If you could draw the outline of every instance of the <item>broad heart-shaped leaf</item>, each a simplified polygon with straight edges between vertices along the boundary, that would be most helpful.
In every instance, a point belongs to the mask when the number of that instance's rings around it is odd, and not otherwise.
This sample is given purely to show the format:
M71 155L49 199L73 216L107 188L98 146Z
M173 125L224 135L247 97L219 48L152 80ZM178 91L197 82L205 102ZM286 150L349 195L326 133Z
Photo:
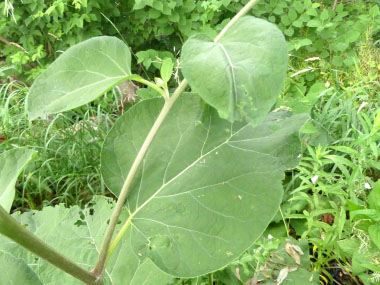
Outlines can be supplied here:
M19 285L19 284L26 285L42 285L42 283L37 276L26 263L22 259L18 259L7 253L0 251L0 266L1 270L0 279L0 284Z
M182 49L182 71L193 91L197 93L209 104L218 110L220 116L231 121L245 119L256 122L263 120L276 101L284 80L288 61L286 42L280 30L274 25L266 21L251 16L247 16L240 19L216 42L204 35L196 35L190 38L184 45Z
M139 257L148 257L164 271L175 276L184 277L198 276L221 268L236 258L260 236L278 210L283 191L281 184L284 170L297 164L300 145L297 131L305 122L307 116L299 115L291 117L284 113L272 113L263 124L256 127L246 123L231 123L218 117L214 109L207 105L196 95L183 95L176 102L157 134L130 189L127 207L133 214L131 230L132 238L132 247ZM103 147L101 163L102 173L106 183L117 196L137 152L163 105L163 100L159 99L143 100L127 112L117 121L107 137Z
M17 178L22 170L31 159L35 151L23 148L17 148L5 152L0 155L0 205L8 212L10 211L15 195L15 185Z
M95 99L119 83L125 80L131 73L130 69L131 59L130 51L127 45L115 37L101 36L84 41L70 48L66 51L37 78L31 88L27 98L27 103L30 120L43 115L65 111L78 107Z
M60 252L86 269L90 270L94 267L108 221L114 206L114 201L104 197L96 197L93 202L94 206L89 206L83 210L76 206L67 209L62 205L54 207L46 207L41 211L36 211L12 215L29 230ZM130 236L126 235L109 261L105 274L105 284L126 285L154 284L166 285L172 278L161 271L149 260L140 260L131 249ZM78 285L82 283L29 252L5 237L0 236L0 252L5 252L16 258L23 260L36 274L43 284ZM121 219L127 219L125 210L121 215ZM153 279L154 283L148 282Z

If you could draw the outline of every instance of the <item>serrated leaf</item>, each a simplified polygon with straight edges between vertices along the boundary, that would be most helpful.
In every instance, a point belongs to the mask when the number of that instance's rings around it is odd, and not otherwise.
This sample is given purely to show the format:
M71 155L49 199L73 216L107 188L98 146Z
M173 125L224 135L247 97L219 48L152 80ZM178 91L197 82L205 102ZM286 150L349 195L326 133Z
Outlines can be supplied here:
M183 95L178 100L158 132L129 191L128 208L133 214L131 231L132 237L132 246L138 256L148 257L164 271L175 276L186 277L198 276L221 268L236 258L260 236L276 213L282 196L283 169L294 167L298 163L299 146L298 131L308 117L301 115L289 117L289 114L281 112L270 114L264 123L256 127L246 123L232 123L219 118L215 110L207 105L196 95ZM113 193L118 194L138 150L159 113L164 101L160 99L144 100L133 107L120 118L108 135L104 144L101 161L102 174L106 183Z
M43 115L61 112L75 108L85 104L93 100L121 82L127 79L131 73L130 69L131 57L128 46L124 42L114 37L102 36L89 39L70 48L66 51L38 77L32 86L27 97L27 102L29 117L31 120Z
M26 263L22 259L18 259L7 253L0 251L0 266L1 270L0 279L0 284L15 285L20 285L18 284L27 285L42 285L42 283L37 276Z
M0 205L8 212L10 211L15 195L15 185L17 178L26 165L32 158L33 154L35 154L35 151L23 148L19 148L17 149L13 149L5 152L0 155Z
M220 116L231 121L246 119L257 122L263 120L274 104L281 89L287 67L287 46L281 31L274 25L266 21L251 16L247 16L240 19L229 29L219 41L215 42L205 35L197 35L189 39L184 45L182 51L182 71L193 91L197 93L209 104L218 110Z
M34 211L21 214L12 215L30 231L52 246L58 251L86 269L91 270L95 265L106 227L114 205L114 201L104 197L96 197L93 202L94 206L89 206L83 210L77 206L66 208L62 205L54 207L46 207L41 211ZM130 285L150 284L149 280L155 279L159 285L169 283L170 277L162 272L149 260L140 260L136 257L131 249L130 236L126 235L107 264L105 275L105 284L126 284ZM0 251L6 252L30 265L44 285L67 284L78 285L82 283L71 276L42 260L5 237L0 236ZM124 210L120 219L127 219L127 214Z

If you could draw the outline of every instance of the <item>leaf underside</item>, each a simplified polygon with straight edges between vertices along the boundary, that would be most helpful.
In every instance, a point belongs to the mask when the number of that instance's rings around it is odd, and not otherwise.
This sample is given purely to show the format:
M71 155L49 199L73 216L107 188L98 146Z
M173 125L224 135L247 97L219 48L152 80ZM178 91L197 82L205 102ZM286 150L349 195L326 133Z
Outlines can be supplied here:
M91 205L83 210L76 206L67 209L62 205L54 207L46 207L41 211L34 211L21 214L12 215L30 231L49 244L54 246L54 248L84 268L90 271L96 262L109 217L115 204L113 200L103 197L95 197ZM105 284L123 284L134 285L149 284L166 285L172 278L162 272L149 260L140 260L131 249L130 236L126 235L109 261L105 273ZM83 283L29 252L5 237L0 236L0 253L5 252L24 262L32 269L44 285L69 284L78 285ZM120 219L126 219L128 214L124 210ZM151 284L151 280L156 281Z
M15 185L17 178L23 169L26 165L31 159L35 151L23 148L17 148L5 152L0 155L0 205L8 212L10 211L15 195Z
M282 197L282 188L283 170L296 166L300 147L298 131L308 117L304 115L290 116L286 112L271 113L263 124L256 127L246 123L231 123L220 118L213 108L208 106L196 95L181 95L158 132L131 187L127 206L133 214L131 230L133 248L138 256L150 258L164 271L172 275L182 277L194 277L219 269L234 260L261 235L277 211ZM101 162L101 170L106 183L114 194L118 195L127 174L140 146L148 133L163 105L163 100L159 99L144 100L132 108L117 121L107 137L103 147Z
M247 16L240 19L230 28L220 40L216 42L204 35L196 35L190 38L184 45L182 49L182 60L181 65L184 76L188 81L192 90L197 93L209 104L218 110L220 116L231 121L246 119L255 122L259 122L264 119L276 101L281 90L287 67L288 58L286 42L280 30L274 25L266 21L251 16Z
M281 181L284 177L284 170L294 167L298 163L299 145L298 131L308 117L302 115L292 116L284 112L267 114L277 99L287 66L287 48L281 32L268 22L252 17L243 17L216 43L201 35L191 38L183 47L183 72L191 87L198 95L184 95L179 98L163 124L145 157L131 188L127 206L133 217L130 229L109 261L105 276L106 284L165 284L171 279L157 268L177 277L194 277L220 269L235 259L261 235L277 211L282 197ZM112 37L96 37L70 48L55 61L34 83L27 98L28 110L30 119L75 108L93 100L117 84L131 77L130 64L131 58L129 48L121 41ZM82 210L76 206L68 209L61 206L45 208L41 211L14 216L31 231L88 270L94 266L114 203L104 198L96 198L94 207ZM102 174L108 186L117 196L139 149L163 106L163 99L151 99L137 104L119 119L107 137L102 152ZM77 280L39 259L5 238L0 237L0 250L20 259L35 272L43 284L56 284L56 279L65 284L78 284ZM125 221L128 215L125 208L120 220ZM254 124L233 121L246 119ZM218 111L204 103L200 97Z
M31 120L43 115L61 112L78 107L92 101L119 83L127 79L131 74L131 56L128 46L120 40L114 37L104 36L100 36L85 41L70 48L55 60L35 81L30 90L27 99L28 113Z
M23 260L15 258L11 255L0 250L0 266L1 270L0 279L0 284L4 284L17 285L21 284L24 285L42 285L42 282L38 278L36 274L31 269Z

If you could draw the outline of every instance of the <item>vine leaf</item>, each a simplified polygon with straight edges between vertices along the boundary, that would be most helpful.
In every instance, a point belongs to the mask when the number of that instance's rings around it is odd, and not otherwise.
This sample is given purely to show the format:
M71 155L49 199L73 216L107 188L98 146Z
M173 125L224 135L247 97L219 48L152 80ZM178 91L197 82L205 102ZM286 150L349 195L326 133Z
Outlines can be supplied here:
M97 196L88 207L83 210L77 205L66 209L62 204L55 207L44 207L42 211L34 211L12 215L30 231L49 244L54 245L54 248L89 271L93 268L98 256L98 250L103 240L109 217L115 204L113 200L103 197ZM158 279L157 285L165 285L172 278L161 271L149 260L139 260L131 249L130 236L125 236L108 263L105 274L105 284L144 284L144 280ZM43 284L48 285L57 284L57 280L62 284L82 284L81 282L45 261L39 258L5 237L0 236L0 252L5 252L18 259L22 260L31 267ZM127 219L127 214L125 210L121 215L121 219Z
M92 101L110 89L128 78L131 73L131 55L128 46L120 40L114 37L104 36L100 36L85 41L70 48L55 60L36 80L32 86L27 97L27 102L29 117L31 120L43 115L65 111L78 107Z
M0 155L0 205L8 212L10 211L15 195L15 185L17 178L26 165L32 158L35 153L35 151L23 148L17 148L5 152Z
M31 269L22 259L18 259L7 253L0 251L0 266L1 270L0 279L0 284L9 284L38 285L42 285L42 282L38 278L36 274Z
M288 58L286 42L280 30L274 25L264 20L250 16L246 16L238 20L217 43L204 35L196 35L190 38L184 45L182 49L182 71L193 91L197 93L209 104L218 110L220 116L231 121L246 119L256 122L263 120L276 101L286 74Z
M130 231L133 249L138 256L150 258L160 269L174 276L183 277L195 277L222 268L236 258L260 236L278 210L282 195L281 181L284 177L283 171L297 165L300 148L298 131L308 117L304 115L291 116L286 112L271 113L263 124L255 127L247 123L231 123L218 117L214 109L203 103L199 96L186 94L180 97L159 130L146 155L130 189L127 205L133 216ZM137 152L163 105L163 99L150 99L135 105L118 120L108 135L103 146L101 161L101 171L106 183L113 193L118 194Z

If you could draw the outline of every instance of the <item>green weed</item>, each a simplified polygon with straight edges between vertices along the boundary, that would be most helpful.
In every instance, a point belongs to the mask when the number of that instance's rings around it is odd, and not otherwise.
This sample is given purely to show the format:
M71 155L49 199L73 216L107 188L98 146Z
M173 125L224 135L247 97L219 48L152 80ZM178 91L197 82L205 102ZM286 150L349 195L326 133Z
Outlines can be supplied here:
M38 159L24 171L22 178L18 186L18 197L15 202L15 208L24 208L39 209L46 204L51 205L62 203L69 205L74 205L88 202L94 195L107 193L99 172L99 155L104 137L113 124L119 110L119 103L122 99L121 93L114 91L98 100L95 104L86 106L67 113L40 119L30 123L27 119L25 112L25 98L28 88L15 82L0 86L0 106L2 106L0 114L0 134L6 138L0 145L0 152L10 149L16 146L25 146L38 151Z

